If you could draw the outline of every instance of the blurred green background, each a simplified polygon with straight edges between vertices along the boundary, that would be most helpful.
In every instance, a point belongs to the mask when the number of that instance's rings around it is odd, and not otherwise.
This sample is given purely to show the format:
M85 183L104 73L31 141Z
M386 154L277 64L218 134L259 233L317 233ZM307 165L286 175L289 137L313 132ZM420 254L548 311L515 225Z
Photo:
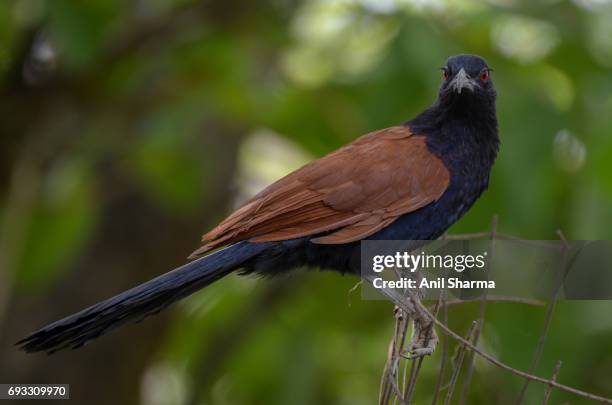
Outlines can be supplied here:
M479 53L494 69L502 145L489 190L452 233L486 231L494 214L499 214L499 230L527 239L554 239L558 228L570 239L611 239L612 233L612 3L606 0L542 1L514 0L235 0L195 2L186 0L4 0L0 8L0 383L70 383L75 404L375 404L393 325L392 304L364 301L351 289L358 279L330 273L304 272L274 282L231 276L143 324L128 326L76 352L25 356L11 344L36 328L179 265L198 245L199 237L248 196L289 171L369 131L404 122L434 101L445 58L456 53ZM559 381L612 398L612 302L563 302L558 305L537 375L550 376L556 360L563 360ZM527 369L542 326L546 309L499 303L489 305L480 346L516 368ZM514 404L523 381L478 359L467 404ZM429 404L439 365L440 352L425 361L414 400L418 404ZM462 334L478 313L478 304L466 304L449 308L450 326ZM587 400L555 391L551 403L587 404ZM540 403L545 388L532 383L525 404Z

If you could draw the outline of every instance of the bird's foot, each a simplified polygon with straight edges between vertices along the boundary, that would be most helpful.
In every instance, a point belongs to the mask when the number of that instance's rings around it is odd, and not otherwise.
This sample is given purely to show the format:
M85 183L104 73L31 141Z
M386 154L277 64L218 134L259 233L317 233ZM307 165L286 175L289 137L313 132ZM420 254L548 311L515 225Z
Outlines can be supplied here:
M419 358L433 354L436 348L438 342L438 338L433 326L433 322L428 322L423 326L423 319L418 318L414 320L414 328L410 344L408 345L408 349L401 354L402 357L409 359Z
M401 354L402 357L411 360L431 355L434 352L435 348L427 347L423 347L425 348L416 348L405 351Z

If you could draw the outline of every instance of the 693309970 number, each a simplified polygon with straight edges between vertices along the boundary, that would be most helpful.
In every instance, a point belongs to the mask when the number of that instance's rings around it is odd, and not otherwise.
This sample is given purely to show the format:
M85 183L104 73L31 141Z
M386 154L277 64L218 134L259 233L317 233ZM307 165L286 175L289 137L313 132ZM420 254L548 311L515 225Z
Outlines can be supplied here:
M69 384L0 384L0 399L69 399Z

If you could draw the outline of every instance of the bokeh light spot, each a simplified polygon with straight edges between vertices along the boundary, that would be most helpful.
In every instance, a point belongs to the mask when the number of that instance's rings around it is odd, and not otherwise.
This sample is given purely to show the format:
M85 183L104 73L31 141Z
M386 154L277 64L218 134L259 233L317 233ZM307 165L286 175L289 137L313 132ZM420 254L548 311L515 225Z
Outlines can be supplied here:
M491 34L493 43L502 54L521 63L532 63L544 58L560 43L560 36L558 31L555 26L549 23L535 19L525 17L513 16L511 17L503 17L493 24Z
M576 137L567 129L562 129L556 135L553 142L553 155L559 167L566 172L573 173L582 168L586 161L587 153L586 147L584 143Z

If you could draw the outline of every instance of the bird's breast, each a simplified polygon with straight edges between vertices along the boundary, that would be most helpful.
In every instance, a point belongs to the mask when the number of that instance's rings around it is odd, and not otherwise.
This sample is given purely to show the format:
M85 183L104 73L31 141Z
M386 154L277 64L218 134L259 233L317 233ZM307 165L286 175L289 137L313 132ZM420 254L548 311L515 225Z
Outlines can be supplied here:
M497 150L497 134L477 132L473 129L455 127L451 130L439 132L428 137L427 145L431 152L441 160L449 171L450 177L449 186L438 200L416 211L404 215L389 226L373 236L374 239L421 240L437 238L465 214L488 187L490 174Z

